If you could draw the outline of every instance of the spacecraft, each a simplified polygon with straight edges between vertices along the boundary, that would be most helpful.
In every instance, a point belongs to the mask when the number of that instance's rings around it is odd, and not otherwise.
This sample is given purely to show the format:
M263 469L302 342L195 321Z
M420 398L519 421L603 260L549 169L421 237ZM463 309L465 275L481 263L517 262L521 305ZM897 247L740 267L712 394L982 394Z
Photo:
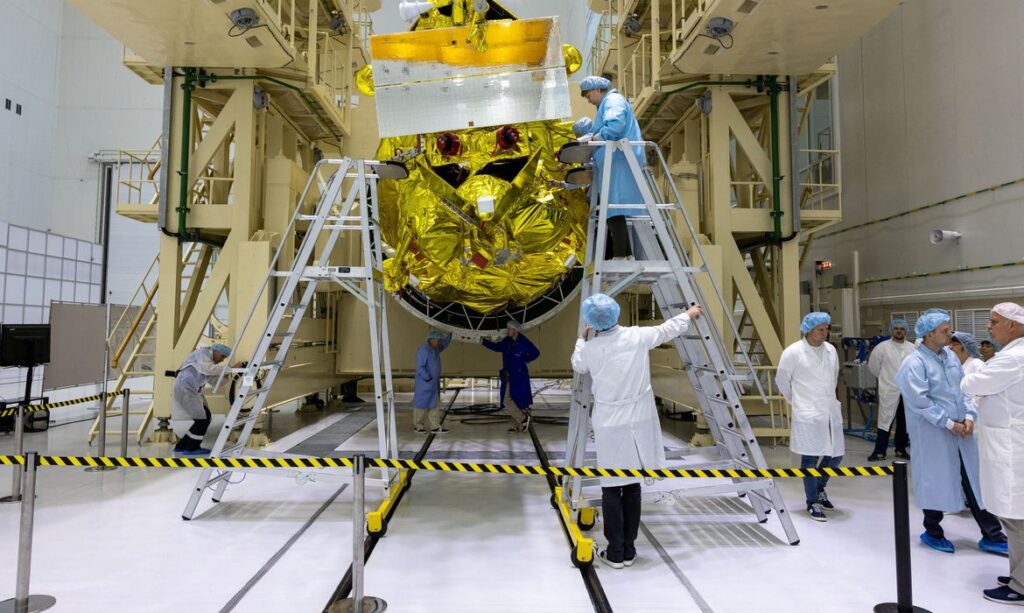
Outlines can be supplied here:
M509 318L519 320L529 327L550 318L571 299L581 279L588 210L586 190L564 188L566 167L555 158L560 147L573 139L568 76L580 68L581 56L574 47L562 44L557 18L519 19L495 1L444 0L402 4L402 10L416 21L409 32L373 36L370 40L371 62L355 76L362 92L375 97L380 137L377 159L402 161L410 171L407 180L382 180L379 187L380 235L386 255L385 284L403 306L420 319L444 328L487 333L504 327Z

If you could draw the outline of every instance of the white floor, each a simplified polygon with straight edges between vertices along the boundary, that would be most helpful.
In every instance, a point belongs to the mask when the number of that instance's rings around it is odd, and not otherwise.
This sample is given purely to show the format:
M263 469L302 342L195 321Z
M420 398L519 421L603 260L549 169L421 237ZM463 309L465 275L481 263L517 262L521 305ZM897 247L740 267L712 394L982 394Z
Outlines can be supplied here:
M188 523L179 518L196 473L188 470L127 469L95 474L71 468L45 468L40 471L31 592L54 595L59 603L53 611L90 612L321 611L351 561L351 492L344 480L326 479L311 484L253 474L230 488L221 504L204 503L199 517ZM759 525L736 498L671 498L645 505L637 565L618 571L598 566L599 578L615 612L870 611L874 604L895 599L891 482L885 478L833 479L828 491L837 508L824 524L811 521L804 513L800 480L779 480L802 540L797 547L786 544L776 518ZM582 612L594 610L578 571L569 564L569 550L542 477L419 473L366 566L367 593L387 599L392 612ZM1006 559L977 551L978 530L968 515L948 516L943 525L959 551L954 555L936 553L916 543L921 513L911 508L915 603L934 612L997 611L1004 608L981 599L980 590L994 586L994 577L1007 571ZM448 421L451 432L437 438L428 457L481 458L536 463L528 436L505 433L506 424L468 425L455 416ZM290 448L360 418L352 412L322 416L319 424L283 413L275 416L277 448ZM0 599L13 596L19 507L3 504L0 508ZM47 453L83 454L87 422L27 435L28 447ZM373 421L338 446L338 454L377 449ZM557 458L564 447L564 427L541 424L535 427L547 451ZM423 437L412 434L408 412L401 412L402 451L415 452ZM849 437L846 464L862 464L869 451L867 442ZM670 446L685 440L692 425L669 422L664 426ZM794 459L785 448L765 449L773 466L791 466ZM167 447L133 448L133 454L166 455ZM0 470L0 494L7 492L10 470ZM11 436L0 436L0 453L11 453ZM601 542L600 522L591 534ZM483 401L466 395L460 402Z

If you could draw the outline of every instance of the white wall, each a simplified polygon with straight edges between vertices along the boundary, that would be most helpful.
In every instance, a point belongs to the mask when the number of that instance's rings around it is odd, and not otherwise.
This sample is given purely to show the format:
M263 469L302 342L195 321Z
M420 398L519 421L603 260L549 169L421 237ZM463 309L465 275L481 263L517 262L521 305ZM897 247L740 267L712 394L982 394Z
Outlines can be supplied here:
M0 3L0 220L46 230L49 225L52 200L51 171L51 158L56 140L57 109L59 92L58 74L61 22L64 0L6 0ZM22 115L15 114L16 104L22 105ZM7 99L12 101L11 110L4 109Z
M98 164L89 160L89 155L103 149L148 149L159 135L161 128L162 104L162 88L145 82L122 65L123 46L69 5L63 9L60 57L60 92L57 120L57 141L53 151L52 173L54 205L51 209L50 227L56 232L90 240L98 240L100 231L97 204L99 184ZM147 229L154 232L154 226L148 225Z
M99 295L92 264L100 262L98 250L90 247L89 271L85 293L78 291L79 272L72 266L70 279L66 270L58 267L53 278L48 267L33 273L33 259L44 260L27 246L26 253L12 253L18 249L7 249L7 224L51 233L44 241L47 266L51 255L48 243L65 241L57 235L70 236L69 243L86 245L100 239L101 219L98 196L100 165L89 158L100 149L149 149L161 129L162 88L145 83L122 65L122 46L62 0L0 0L0 227L3 235L0 247L0 274L24 281L23 292L7 292L8 278L0 291L3 306L0 322L38 321L39 310L44 316L49 298L97 303ZM157 233L155 226L115 217L113 221L110 286L113 299L128 299L156 251ZM24 374L8 368L0 374L0 397L19 397ZM46 286L42 308L31 291L31 284ZM4 110L6 99L12 99L12 111ZM48 291L51 277L59 291ZM15 104L22 104L22 115L15 114ZM58 393L76 395L77 390Z
M1024 177L1024 5L1017 0L908 0L839 57L839 78L844 221L839 229ZM832 272L851 275L850 251L860 250L862 280L963 268L1021 260L1021 223L1024 219L1024 184L976 196L924 212L815 241L809 261L831 259L836 265ZM991 271L964 273L863 285L861 297L886 302L935 300L935 295L915 299L911 294L939 292L947 301L967 289L973 298L983 297L987 288L1024 285L1024 266ZM929 244L929 231L936 228L960 230L964 235L959 244ZM1024 296L1023 290L1001 294Z

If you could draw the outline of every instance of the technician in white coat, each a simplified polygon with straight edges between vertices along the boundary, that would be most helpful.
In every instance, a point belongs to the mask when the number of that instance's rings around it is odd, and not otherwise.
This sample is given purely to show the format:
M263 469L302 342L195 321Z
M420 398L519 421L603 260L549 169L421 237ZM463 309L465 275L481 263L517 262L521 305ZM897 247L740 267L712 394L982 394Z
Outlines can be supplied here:
M647 469L665 467L665 457L659 418L650 381L649 351L686 332L690 321L702 316L702 309L698 304L656 327L618 327L620 308L613 298L603 294L596 294L583 301L582 310L586 326L576 344L570 361L575 372L591 375L594 405L591 417L599 466L603 468L628 468ZM598 553L598 559L614 568L632 565L636 558L635 542L640 524L641 490L639 478L602 478L602 515L608 547Z
M791 406L791 423L790 450L801 456L801 468L838 468L845 450L842 413L836 394L839 365L836 349L827 342L830 319L829 313L813 312L804 317L800 328L805 337L784 349L777 370L776 381L780 392ZM803 478L808 515L817 521L828 521L823 510L834 508L825 491L829 477L808 477Z
M885 460L890 437L890 433L895 421L895 457L909 459L907 448L909 441L906 425L903 401L895 380L896 374L903 360L914 351L915 347L912 343L906 341L906 334L909 324L904 319L894 319L890 324L891 338L878 344L871 352L868 361L868 369L878 380L879 411L876 442L873 452L868 458L870 462Z
M1010 575L996 578L1000 586L983 592L986 599L996 602L1019 605L1024 603L1024 339L1024 307L1014 303L1000 303L992 309L988 326L992 340L1004 346L981 369L965 376L961 383L962 392L976 399L978 410L976 432L979 445L981 488L988 510L998 517L1008 538Z

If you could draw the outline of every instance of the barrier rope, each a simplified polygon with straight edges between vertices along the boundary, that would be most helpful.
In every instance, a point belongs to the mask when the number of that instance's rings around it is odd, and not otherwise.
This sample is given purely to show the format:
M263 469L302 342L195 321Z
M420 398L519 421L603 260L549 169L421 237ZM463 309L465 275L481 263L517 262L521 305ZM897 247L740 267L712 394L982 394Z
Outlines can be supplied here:
M49 403L26 405L23 409L24 413L30 413L92 402L99 400L104 399L104 393L82 397L74 399ZM16 415L18 411L17 405L14 407L0 410L0 417L6 417ZM106 394L111 397L115 397L123 395L126 390L122 390L115 393Z
M734 478L744 479L822 477L868 477L893 475L893 466L857 466L833 468L701 469L627 469L500 464L442 461L366 458L367 467L406 469L412 470L492 474L588 477L665 478L673 479ZM199 468L242 469L351 468L352 458L342 457L286 458L257 458L253 457L215 458L59 456L38 455L39 466L78 467L105 466L151 468ZM23 465L26 461L24 455L2 455L0 465Z

